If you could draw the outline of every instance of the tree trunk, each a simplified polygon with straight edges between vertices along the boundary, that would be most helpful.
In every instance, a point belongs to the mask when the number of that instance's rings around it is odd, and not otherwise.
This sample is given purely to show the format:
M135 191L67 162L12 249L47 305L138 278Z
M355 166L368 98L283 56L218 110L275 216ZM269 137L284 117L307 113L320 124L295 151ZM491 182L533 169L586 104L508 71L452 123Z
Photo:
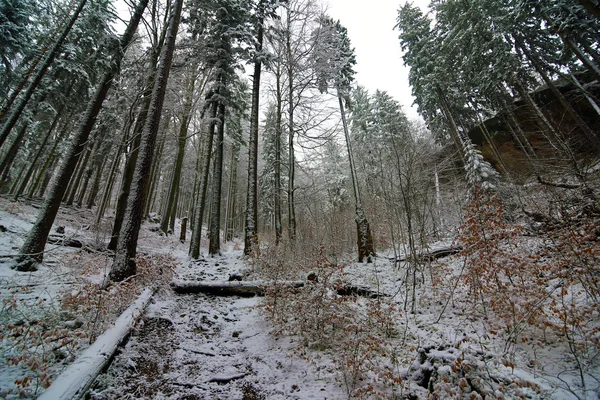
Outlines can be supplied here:
M85 174L87 169L87 165L89 161L90 157L92 153L96 147L96 143L92 143L92 148L86 147L81 151L84 152L83 160L82 158L79 163L76 167L76 173L75 177L70 184L70 188L67 195L66 202L66 206L70 206L74 204L76 194L79 188L81 181Z
M44 188L41 192L43 193L47 184L46 177L49 173L48 172L54 164L56 150L58 146L67 135L67 126L70 124L76 111L72 111L64 120L61 125L57 130L58 134L56 136L52 147L42 167L38 172L34 181L34 183L31 187L27 195L27 199L32 199L37 191Z
M552 27L554 31L561 39L564 44L569 48L588 70L590 73L594 74L597 80L600 80L600 68L581 51L581 50L550 17L546 12L542 11L541 14L544 20Z
M43 252L47 238L59 208L68 183L82 151L85 147L87 140L113 81L119 71L122 58L125 50L132 40L148 0L140 0L130 21L120 40L120 51L115 56L112 68L106 73L97 89L95 94L90 102L83 118L83 122L72 139L70 146L66 151L63 164L59 170L45 202L44 206L20 250L21 255L18 270L27 271L34 269L34 263L43 261Z
M163 135L158 139L159 141L157 146L156 155L153 160L150 177L150 183L144 197L144 216L147 216L154 208L156 198L157 188L160 177L160 168L161 164L166 140L166 136L169 128L170 118L168 118L163 127Z
M287 69L288 87L288 190L287 194L288 206L288 232L290 240L295 240L297 231L297 226L295 212L295 202L294 198L295 192L295 165L294 142L294 81L293 66L291 65L292 55L290 32L286 33L286 48L288 63ZM290 18L290 14L288 10L288 21Z
M439 99L443 114L445 115L447 121L450 128L451 136L456 147L458 153L463 164L466 165L466 161L464 151L464 145L457 126L451 113L442 91L438 87L437 91L438 99Z
M208 123L208 128L205 152L202 164L200 179L198 186L199 190L198 197L196 201L194 213L194 219L189 254L192 258L196 259L199 257L202 231L202 224L205 210L207 189L208 185L210 164L214 137L215 122L218 109L218 90L212 94L212 103L211 116Z
M225 242L233 240L234 224L234 217L236 208L237 188L237 175L239 151L239 144L235 142L232 144L229 183L228 188L226 209L225 226Z
M248 145L248 184L246 206L246 227L244 241L244 254L248 255L257 250L258 242L257 234L258 232L258 135L260 88L260 83L262 63L260 59L263 48L263 26L264 18L263 14L264 6L264 0L260 0L257 12L258 16L257 27L256 58L254 62L250 127L250 133Z
M116 250L117 243L124 216L128 198L132 184L135 167L138 157L142 130L146 121L152 97L152 90L155 81L156 67L158 56L158 49L154 50L150 62L150 69L145 84L142 103L138 112L135 124L129 153L126 157L124 170L122 175L120 191L118 196L114 222L110 240L107 246L108 250Z
M212 209L210 225L209 252L210 256L220 255L220 245L221 209L222 176L223 174L224 136L225 114L225 106L219 103L218 119L219 117L218 134L216 148L216 153L213 168Z
M174 205L176 195L180 189L181 169L182 169L189 124L190 120L193 102L193 96L195 84L195 75L196 69L194 66L191 70L187 86L183 108L180 129L179 129L177 153L174 167L173 178L170 187L166 210L162 217L161 224L161 229L166 235L168 228L168 223L173 212L174 214Z
M184 243L186 239L187 227L187 223L188 219L189 218L185 217L183 219L182 217L181 223L180 242L183 243Z
M152 99L142 134L138 158L134 174L134 180L127 204L126 212L124 218L124 224L120 232L113 264L109 275L111 280L120 281L135 274L136 270L135 258L144 205L144 199L147 189L157 135L159 128L163 105L175 47L175 43L181 15L183 0L174 0L173 11L171 15L165 40L156 74L156 79L152 95Z
M347 147L355 200L355 209L356 211L355 218L357 229L357 235L358 257L359 262L363 262L365 259L369 263L373 262L372 258L375 254L372 235L369 224L364 212L361 201L360 193L352 148L345 112L342 95L338 87L337 93L345 138Z
M585 97L588 102L592 107L595 111L598 116L600 116L600 107L596 100L591 97L589 92L583 87L575 75L569 73L569 77L570 79L579 89Z
M281 145L282 123L282 101L281 76L280 63L277 64L276 79L276 113L275 140L275 147L274 184L274 208L275 242L276 246L280 243L282 236L282 218L281 195Z
M546 117L531 97L527 90L519 79L515 76L515 87L533 113L542 123L548 132L550 132L557 145L556 149L566 157L568 162L572 165L574 174L581 180L583 179L580 168L572 150L566 142L563 136L558 130ZM553 143L550 139L550 143L553 144Z
M17 136L2 159L0 163L0 189L3 189L4 185L9 179L9 174L11 166L23 142L23 138L25 135L30 124L29 120L23 122L24 123L17 135Z
M569 114L573 120L591 144L598 150L600 150L600 142L589 126L574 109L568 101L548 76L540 64L540 61L529 52L524 45L517 41L516 40L517 45L523 52L523 53L533 66L557 99Z
M28 184L33 173L36 165L45 147L61 117L63 112L66 107L67 102L66 99L57 111L55 116L34 157L30 165L17 190L14 195L14 201L17 201L20 196L23 192ZM70 93L72 85L66 91L67 95Z
M93 177L91 189L87 198L86 207L90 211L96 203L96 198L98 194L100 188L100 184L102 176L102 172L103 172L106 164L106 160L103 156ZM108 155L105 152L104 156Z
M32 81L23 94L21 100L13 107L15 107L6 117L0 129L0 148L2 147L26 106L28 102L50 66L53 62L59 51L66 37L75 23L88 0L80 0L78 7L52 47L40 63L39 69L36 73Z

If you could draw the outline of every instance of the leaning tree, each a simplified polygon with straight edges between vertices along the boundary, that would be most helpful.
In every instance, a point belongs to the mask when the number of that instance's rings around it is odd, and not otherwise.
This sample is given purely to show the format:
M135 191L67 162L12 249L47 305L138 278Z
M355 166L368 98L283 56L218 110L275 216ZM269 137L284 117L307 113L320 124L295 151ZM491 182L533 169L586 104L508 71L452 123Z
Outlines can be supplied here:
M335 21L327 16L320 16L320 25L314 35L315 43L313 54L314 67L317 77L318 88L323 94L331 85L335 90L337 95L348 154L355 201L355 218L357 229L358 258L360 263L366 258L366 262L372 262L372 258L375 254L371 230L362 205L355 163L353 154L345 108L348 103L354 73L353 66L356 62L354 52L349 40L346 28L341 25L339 21Z

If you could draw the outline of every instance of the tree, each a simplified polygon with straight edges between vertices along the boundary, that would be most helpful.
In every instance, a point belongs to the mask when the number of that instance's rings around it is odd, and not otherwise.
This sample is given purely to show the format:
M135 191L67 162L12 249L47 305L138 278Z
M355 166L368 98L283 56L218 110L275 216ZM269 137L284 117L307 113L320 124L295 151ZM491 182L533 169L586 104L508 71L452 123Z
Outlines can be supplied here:
M140 0L130 21L120 40L118 51L114 56L111 67L104 76L87 108L81 124L78 128L64 157L64 161L55 178L54 183L46 198L44 206L20 250L19 264L18 269L22 271L34 270L36 262L41 262L43 258L43 252L47 238L67 188L68 183L72 175L99 113L114 79L118 73L125 50L132 40L148 0Z
M265 55L263 54L264 28L265 18L272 16L273 10L272 0L259 0L256 9L254 21L254 28L256 32L256 36L254 52L253 56L254 60L254 68L252 78L252 98L250 120L250 134L248 144L249 151L248 156L248 186L246 204L246 228L244 240L244 254L249 255L255 250L258 243L257 233L258 215L258 135L260 87L261 73L263 61Z
M180 188L181 172L184 158L189 124L191 118L194 96L195 83L197 79L197 72L195 66L189 69L185 90L183 107L181 112L179 134L177 140L177 153L173 173L173 178L170 185L166 211L162 216L161 225L161 230L166 234L168 231L168 225L171 218L171 214L175 212L176 204L175 200Z
M367 261L372 263L372 257L375 255L371 230L362 205L354 157L345 110L344 102L348 103L350 86L353 79L355 59L354 53L347 35L347 30L339 23L326 16L321 16L320 25L315 37L316 43L313 55L318 87L321 92L327 91L328 86L332 84L336 91L348 153L355 203L357 233L358 255L359 262Z
M3 111L3 115L0 115L0 123L2 123L0 130L0 148L2 147L7 138L19 119L28 102L42 80L48 69L58 54L67 36L80 15L88 0L80 0L79 4L55 41L51 47L40 62L39 66L34 74L31 82L26 89L18 103L6 111ZM23 79L29 78L27 74ZM4 118L4 113L7 113L6 118Z
M165 39L157 69L148 115L143 128L138 158L135 169L133 185L127 203L123 226L120 232L114 259L109 276L112 281L120 281L135 274L136 270L135 256L137 249L137 244L144 206L144 200L149 180L149 174L158 131L160 123L163 105L169 77L182 10L183 0L174 0Z

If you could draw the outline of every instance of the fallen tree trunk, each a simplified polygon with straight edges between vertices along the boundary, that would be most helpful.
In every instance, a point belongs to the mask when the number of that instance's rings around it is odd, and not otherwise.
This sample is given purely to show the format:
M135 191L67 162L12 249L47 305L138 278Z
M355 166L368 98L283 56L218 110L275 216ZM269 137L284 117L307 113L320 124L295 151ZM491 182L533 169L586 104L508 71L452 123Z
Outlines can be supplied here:
M125 310L117 320L114 326L105 332L69 366L57 377L49 388L39 396L37 400L71 400L83 398L95 379L109 363L117 349L123 342L145 309L154 293L154 289L145 289L133 304Z
M291 288L299 288L303 287L307 284L315 284L311 282L301 281L237 281L219 282L205 281L187 282L180 281L171 283L171 287L176 293L183 294L192 294L201 293L222 296L230 296L234 295L246 297L260 296L264 296L268 288L276 286L281 286ZM337 287L337 294L343 296L352 296L352 295L370 298L389 297L389 295L373 290L366 286L360 286L348 284L343 284Z
M84 243L79 240L67 237L64 235L58 234L53 235L49 235L47 241L48 243L56 245L77 248L82 248Z
M463 249L462 246L454 246L450 247L434 250L429 252L421 252L417 254L417 257L420 262L432 261L436 259L442 258L459 253ZM411 255L406 255L403 257L391 258L392 261L401 262L406 261L411 259Z
M234 295L246 297L252 297L256 295L263 296L268 286L276 285L294 288L304 287L305 281L282 281L274 282L252 281L238 281L218 282L206 281L186 282L180 281L171 283L172 288L176 293L183 294L191 294L202 293L220 296L229 296Z

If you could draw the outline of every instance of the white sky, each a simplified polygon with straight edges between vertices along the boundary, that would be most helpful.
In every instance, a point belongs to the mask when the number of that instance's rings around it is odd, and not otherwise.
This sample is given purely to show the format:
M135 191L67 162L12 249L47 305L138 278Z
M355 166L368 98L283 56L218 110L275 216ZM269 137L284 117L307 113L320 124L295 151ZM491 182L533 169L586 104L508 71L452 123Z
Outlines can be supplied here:
M349 36L355 51L357 62L355 69L357 73L355 77L357 83L367 88L371 93L378 89L386 91L403 105L403 109L409 118L419 118L415 106L410 107L414 100L408 81L408 68L403 65L397 31L393 29L396 23L397 11L407 0L324 0L329 3L328 14L348 29ZM414 5L418 5L425 11L430 0L410 0Z

